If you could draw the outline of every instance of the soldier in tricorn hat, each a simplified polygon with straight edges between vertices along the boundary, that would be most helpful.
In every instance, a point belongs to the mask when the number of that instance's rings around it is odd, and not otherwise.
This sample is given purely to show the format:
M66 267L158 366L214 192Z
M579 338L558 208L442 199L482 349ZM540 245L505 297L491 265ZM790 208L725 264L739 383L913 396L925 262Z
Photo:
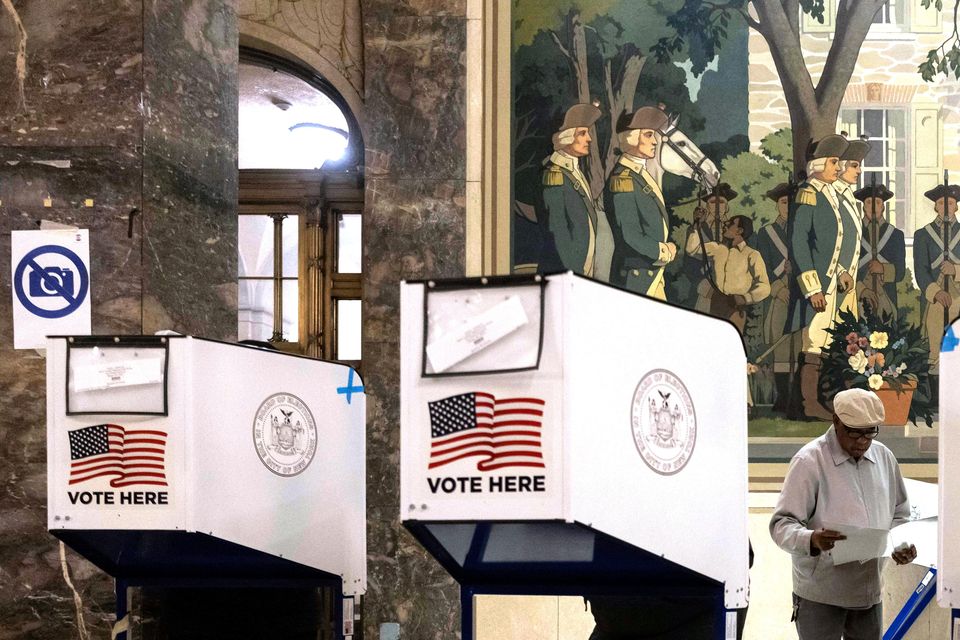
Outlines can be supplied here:
M960 199L960 186L941 184L923 194L933 203L936 219L916 232L914 238L914 272L921 294L921 307L923 318L924 332L929 341L930 384L932 392L937 394L940 347L946 323L960 315L960 286L957 275L960 270L960 225L956 218L957 204Z
M862 139L850 140L848 147L840 157L840 173L837 180L832 185L837 193L842 224L843 239L838 260L839 265L856 283L860 254L860 245L862 234L862 203L855 198L853 191L859 181L862 171L862 163L870 149L869 143ZM842 296L838 298L836 315L845 310L859 315L855 283L853 287L844 290Z
M616 283L638 293L665 300L664 266L676 258L677 248L669 239L668 217L660 185L648 172L645 162L655 157L662 129L669 123L668 116L660 108L647 106L620 118L616 126L622 154L610 178L608 188L607 208L611 213L616 243L614 253L613 274Z
M799 374L798 378L800 407L790 407L801 412L793 416L828 420L832 415L819 398L819 376L822 351L829 345L839 300L848 292L855 290L855 281L839 258L845 246L845 235L838 194L832 185L838 178L841 170L840 160L850 144L842 135L829 135L810 146L806 171L809 178L798 186L790 230L790 253L795 280L791 284L791 307L786 331L800 331Z
M592 141L591 129L602 113L596 104L576 104L566 111L563 121L553 138L554 153L545 160L542 175L542 211L546 233L546 245L540 269L547 272L551 271L568 270L608 282L613 250L613 237L607 217L603 210L601 194L593 194L588 180L580 166L580 159L588 155Z
M868 308L875 314L895 318L899 315L897 289L897 283L905 276L905 240L903 232L887 221L884 216L886 204L894 195L884 184L878 184L865 187L855 192L854 196L861 202L864 215L861 244L857 293L861 309Z
M686 306L709 313L714 288L707 273L716 269L709 262L705 264L703 252L699 248L699 243L722 243L730 211L730 203L740 195L727 183L718 183L706 196L703 207L697 207L694 212L694 221L687 227L684 239L684 250L682 271L691 285L689 294L685 302Z
M769 191L764 195L774 202L778 215L772 222L762 227L755 237L755 244L763 259L770 285L770 294L765 305L762 328L764 344L771 346L777 345L772 353L775 388L774 411L786 412L790 389L790 377L794 370L796 356L799 348L795 340L783 339L789 306L792 269L789 250L788 223L789 208L797 190L797 184L784 181Z

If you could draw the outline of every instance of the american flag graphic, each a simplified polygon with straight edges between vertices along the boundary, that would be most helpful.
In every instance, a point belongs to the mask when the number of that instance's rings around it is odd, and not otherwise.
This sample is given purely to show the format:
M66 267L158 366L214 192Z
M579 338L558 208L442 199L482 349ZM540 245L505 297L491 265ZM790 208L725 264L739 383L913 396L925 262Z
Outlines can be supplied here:
M164 463L167 432L157 430L129 429L115 424L101 424L68 432L70 448L71 464L69 485L76 484L103 477L111 477L110 487L122 487L135 484L167 486Z
M523 467L544 468L541 446L541 427L545 401L537 398L512 398L498 399L489 393L471 392L428 403L432 436L429 468L433 469L465 458L477 457L477 470L486 471L508 467Z

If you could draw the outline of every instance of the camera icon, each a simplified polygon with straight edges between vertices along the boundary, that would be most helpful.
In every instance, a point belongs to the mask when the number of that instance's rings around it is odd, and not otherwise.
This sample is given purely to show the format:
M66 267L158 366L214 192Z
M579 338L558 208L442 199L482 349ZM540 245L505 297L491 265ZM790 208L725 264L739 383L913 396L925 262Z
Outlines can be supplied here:
M30 297L60 297L62 291L72 296L74 292L74 275L72 270L58 267L46 267L41 270L34 270L28 275L29 293Z

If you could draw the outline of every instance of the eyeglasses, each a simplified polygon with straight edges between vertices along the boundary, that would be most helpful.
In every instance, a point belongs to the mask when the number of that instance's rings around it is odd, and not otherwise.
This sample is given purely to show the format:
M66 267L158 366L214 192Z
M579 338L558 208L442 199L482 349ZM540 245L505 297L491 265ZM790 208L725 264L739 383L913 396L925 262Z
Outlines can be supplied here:
M875 439L879 433L879 427L877 426L871 428L863 429L851 428L844 425L845 432L848 437L855 439L865 438L869 440Z

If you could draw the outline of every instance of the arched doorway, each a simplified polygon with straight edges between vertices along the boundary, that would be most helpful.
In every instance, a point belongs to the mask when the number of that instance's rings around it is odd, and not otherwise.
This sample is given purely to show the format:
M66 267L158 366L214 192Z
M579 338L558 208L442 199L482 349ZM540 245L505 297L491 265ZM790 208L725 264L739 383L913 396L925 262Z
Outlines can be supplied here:
M306 67L262 51L241 46L239 81L239 205L238 334L240 339L268 341L279 349L322 358L346 361L360 365L361 219L363 204L363 141L358 122L343 98L329 82Z

